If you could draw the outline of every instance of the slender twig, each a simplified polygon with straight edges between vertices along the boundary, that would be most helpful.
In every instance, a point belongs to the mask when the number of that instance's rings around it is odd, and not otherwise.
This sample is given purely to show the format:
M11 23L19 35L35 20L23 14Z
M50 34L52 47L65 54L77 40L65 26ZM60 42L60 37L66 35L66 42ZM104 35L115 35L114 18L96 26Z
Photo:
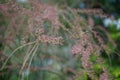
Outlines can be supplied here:
M36 43L36 41L32 41L34 42L30 42L21 46L17 48L12 52L4 63L2 67L1 66L0 71L4 68L8 61L16 51L26 46Z

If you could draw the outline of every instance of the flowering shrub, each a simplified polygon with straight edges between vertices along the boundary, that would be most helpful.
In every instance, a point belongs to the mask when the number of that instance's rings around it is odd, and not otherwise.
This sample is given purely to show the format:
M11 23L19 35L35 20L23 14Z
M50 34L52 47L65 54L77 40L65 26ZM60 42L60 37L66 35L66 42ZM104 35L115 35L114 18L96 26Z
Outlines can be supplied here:
M32 1L32 0L25 4L21 3L18 3L13 0L9 0L5 5L1 4L0 5L1 12L5 18L8 23L5 38L5 48L4 48L2 56L6 56L7 57L2 64L1 70L8 69L14 69L13 67L18 67L16 68L20 71L16 74L18 74L21 80L26 78L25 77L32 74L32 72L37 71L35 72L40 71L41 75L44 75L42 71L47 71L52 72L60 76L60 78L56 78L59 80L59 79L66 80L78 80L76 79L82 80L86 80L90 79L95 80L110 80L109 75L106 68L102 65L104 61L100 56L101 52L101 51L108 50L103 38L100 36L98 32L94 30L94 21L89 17L95 14L95 13L99 13L99 11L92 10L88 10L88 12L85 10L77 10L69 8L68 7L64 9L60 8L57 6L46 4L42 4L40 1L36 0ZM97 73L95 69L94 69L96 65L100 65L99 70L100 68L100 72ZM91 15L88 15L88 20L81 16L81 14L88 14L91 13ZM38 76L38 79L44 79L43 77ZM69 77L68 73L72 73ZM92 60L92 57L96 59ZM7 64L9 60L10 64ZM79 64L79 68L77 65L75 64ZM66 76L65 77L61 77L62 76ZM51 78L51 80L55 79ZM79 63L76 62L79 61ZM48 77L47 73L46 74ZM83 76L85 75L86 77Z

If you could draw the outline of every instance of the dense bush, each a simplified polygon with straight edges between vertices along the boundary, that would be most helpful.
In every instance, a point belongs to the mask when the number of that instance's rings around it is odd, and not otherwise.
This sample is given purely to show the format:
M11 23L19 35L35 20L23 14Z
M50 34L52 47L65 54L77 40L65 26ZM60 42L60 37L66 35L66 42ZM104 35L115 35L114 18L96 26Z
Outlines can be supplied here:
M109 56L109 51L110 51L109 47L106 46L111 43L114 47L116 46L109 36L105 29L101 29L99 26L97 28L92 26L96 26L92 18L95 15L100 17L102 18L107 16L103 14L102 10L96 9L83 9L85 10L77 9L72 9L68 7L59 7L55 5L51 5L43 3L37 0L31 1L33 0L31 0L26 3L19 3L13 0L10 0L4 4L0 4L1 21L6 22L1 24L2 27L3 25L3 34L2 38L4 39L2 43L1 55L0 60L1 60L0 65L1 66L0 73L0 78L3 80L19 80L17 79L26 80L34 80L32 79L39 80L112 80L113 78L109 72L108 68L110 67L105 65L106 62L102 55L106 55ZM100 34L101 30L104 34ZM100 30L96 29L100 28Z

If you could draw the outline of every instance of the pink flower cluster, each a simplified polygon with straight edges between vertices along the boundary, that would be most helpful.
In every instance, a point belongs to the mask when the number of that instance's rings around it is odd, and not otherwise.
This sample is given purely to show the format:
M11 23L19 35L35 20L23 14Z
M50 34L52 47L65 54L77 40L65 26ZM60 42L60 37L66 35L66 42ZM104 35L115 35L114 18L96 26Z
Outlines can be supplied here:
M71 52L74 54L80 53L81 54L85 53L89 53L93 50L93 46L90 40L90 36L86 34L84 34L82 38L81 37L81 41L80 39L76 44L72 46Z
M8 6L6 5L0 4L0 10L4 11L8 11Z
M108 78L108 74L106 70L105 72L101 74L99 80L110 80Z
M43 34L43 35L38 36L38 40L41 42L46 43L58 44L62 45L62 37L60 36L61 37L56 37L48 36Z
M46 31L42 28L38 29L36 29L35 33L39 35L44 33Z
M9 11L8 13L9 9L8 5L4 4L1 4L0 2L0 9L1 13L5 15L6 16L10 16L10 14Z
M91 64L92 64L89 59L90 57L90 56L94 50L94 45L93 45L91 40L89 39L91 39L90 36L91 35L86 34L85 33L79 42L78 42L74 45L73 46L71 50L72 53L74 54L78 54L78 53L82 55L81 59L82 63L82 66L86 69L90 68Z
M74 45L73 46L71 50L72 53L74 54L81 53L83 49L83 45L82 47L81 43L78 43Z
M98 43L99 43L101 47L105 49L106 46L105 45L103 40L99 34L98 32L94 31L92 31L94 36L98 41Z
M57 28L59 28L60 24L59 20L58 13L55 7L49 6L47 7L46 7L43 14L42 13L42 18L45 19L46 19L52 22L53 25Z
M89 58L90 60L90 55L92 54L88 53L85 53L81 55L83 56L81 58L82 66L82 67L86 69L89 69L91 67L92 63L93 62L90 62Z

